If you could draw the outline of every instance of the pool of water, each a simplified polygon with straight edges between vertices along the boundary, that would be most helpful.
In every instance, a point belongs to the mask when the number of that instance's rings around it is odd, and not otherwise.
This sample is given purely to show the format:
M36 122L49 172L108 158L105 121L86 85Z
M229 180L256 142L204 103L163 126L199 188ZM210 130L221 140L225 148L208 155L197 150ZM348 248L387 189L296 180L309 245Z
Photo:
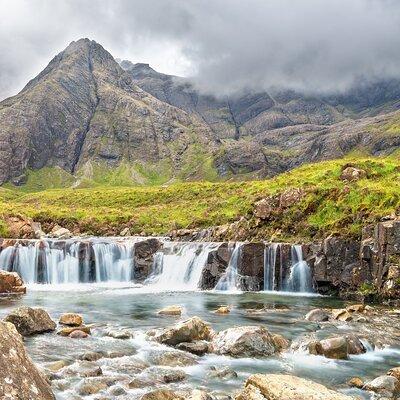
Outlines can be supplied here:
M376 335L375 330L385 330L385 326L352 323L318 324L304 321L305 314L313 308L336 308L344 306L343 302L333 298L313 296L291 296L272 293L262 293L174 292L149 292L143 288L120 284L113 286L108 285L82 284L73 286L40 285L28 287L28 292L25 296L0 298L0 318L21 305L44 308L56 322L62 313L71 312L82 314L86 324L93 324L92 335L86 339L73 339L61 337L52 332L27 338L25 342L29 353L35 362L43 366L50 362L64 360L73 364L83 352L102 350L119 351L128 355L135 353L135 357L147 361L151 360L151 355L158 351L167 351L166 347L147 340L144 334L148 330L174 324L180 317L157 315L158 310L169 305L181 305L185 310L181 318L197 316L210 323L216 331L240 325L263 325L272 332L281 334L292 342L309 335L321 338L353 331L365 337ZM367 393L351 391L345 383L352 377L359 376L364 379L375 378L400 363L400 339L394 334L387 343L380 343L380 348L372 348L365 354L351 357L344 361L329 360L323 357L310 355L300 351L287 351L281 355L263 359L235 358L213 355L200 356L196 365L183 368L189 377L182 383L169 385L174 388L179 387L206 388L210 391L229 394L240 388L248 375L255 373L288 373L314 380L336 389L368 398ZM238 373L238 378L229 380L211 379L206 375L210 367L229 366ZM55 384L56 399L70 399L80 381L77 377L66 378L66 385L61 389ZM111 365L100 359L104 375L118 375L124 383L134 377L122 368L118 370L118 358ZM123 329L131 331L134 335L132 339L122 340L103 335L108 329ZM212 312L221 305L230 305L232 310L229 315L219 315ZM126 395L117 398L134 398L144 392L140 390L129 390ZM398 323L398 316L392 316L394 324ZM129 357L119 362L129 362Z

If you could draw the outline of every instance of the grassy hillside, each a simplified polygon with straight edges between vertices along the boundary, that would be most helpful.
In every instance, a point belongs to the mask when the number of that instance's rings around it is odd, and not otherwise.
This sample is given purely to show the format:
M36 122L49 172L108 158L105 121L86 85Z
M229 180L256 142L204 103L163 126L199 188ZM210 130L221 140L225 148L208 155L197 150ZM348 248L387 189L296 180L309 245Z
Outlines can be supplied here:
M4 219L7 215L22 214L42 223L46 229L56 222L72 230L93 234L117 234L125 227L130 227L131 233L162 234L177 228L201 228L233 222L244 216L254 223L253 211L254 203L259 199L282 192L290 188L302 188L305 193L301 201L275 216L268 222L254 226L251 236L268 238L272 236L286 240L305 239L333 234L357 237L361 234L361 226L400 209L400 163L399 156L384 158L350 158L306 165L269 180L257 181L209 183L205 182L178 183L167 186L129 187L103 187L75 189L54 189L38 192L26 193L0 188L0 235L6 236L7 229ZM365 170L368 176L358 181L349 183L339 179L344 166L349 163Z

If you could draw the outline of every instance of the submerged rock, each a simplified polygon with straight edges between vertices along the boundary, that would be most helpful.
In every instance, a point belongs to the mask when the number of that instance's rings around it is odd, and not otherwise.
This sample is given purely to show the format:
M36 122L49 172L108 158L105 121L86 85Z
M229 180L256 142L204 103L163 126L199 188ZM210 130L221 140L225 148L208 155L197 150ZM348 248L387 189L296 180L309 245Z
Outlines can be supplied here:
M230 312L230 307L228 306L221 306L216 310L213 312L216 314L229 314Z
M189 366L197 364L197 357L189 353L183 351L177 350L171 351L160 351L154 352L149 354L149 358L151 363L157 365L174 367L181 366L179 367Z
M106 336L111 337L115 339L118 339L123 340L132 338L132 333L127 330L109 330L106 332Z
M310 311L305 317L306 320L312 322L321 322L328 321L330 316L328 312L324 310L320 309L314 309Z
M322 385L309 380L290 375L276 374L257 374L249 377L245 384L245 389L234 398L237 400L322 400L353 400L348 396L331 390Z
M158 311L158 314L163 315L180 316L182 313L182 307L180 306L172 305L174 306L169 306L162 309Z
M359 377L352 377L347 383L349 386L359 388L361 389L364 385L364 384L363 380Z
M227 367L218 368L214 367L210 367L210 371L207 373L207 377L210 378L217 378L223 380L227 380L234 379L238 377L237 373L232 369L230 367L226 366Z
M259 326L243 326L241 327L230 328L217 334L212 341L211 346L212 351L218 354L224 354L236 357L259 357L268 356L274 354L280 350L280 346L277 339L279 335L271 335L266 328Z
M81 330L76 330L72 332L67 336L73 339L83 339L88 337L89 335Z
M65 313L60 316L59 323L63 325L71 326L75 326L74 327L83 325L83 319L79 314L71 313Z
M0 293L20 293L25 294L26 292L26 287L17 272L9 272L1 270L0 271Z
M210 340L213 334L213 332L209 324L205 322L198 317L194 317L187 320L180 322L173 326L156 333L153 339L161 343L174 346L180 343L187 342L191 342L201 340Z
M100 379L93 378L89 378L84 380L79 384L77 389L79 394L83 396L87 396L92 395L99 393L99 392L107 389L108 387L107 383L104 380Z
M35 366L26 352L22 338L13 324L6 322L0 322L0 399L30 399L53 400L55 399L49 384L45 378Z
M95 377L100 376L104 373L103 372L100 366L93 362L87 361L79 361L67 367L64 371L66 375L77 375L81 377Z
M19 333L24 336L28 336L40 333L54 331L56 328L56 324L50 317L48 313L44 310L40 308L21 307L14 310L8 315L6 317L4 321L12 323L16 328Z

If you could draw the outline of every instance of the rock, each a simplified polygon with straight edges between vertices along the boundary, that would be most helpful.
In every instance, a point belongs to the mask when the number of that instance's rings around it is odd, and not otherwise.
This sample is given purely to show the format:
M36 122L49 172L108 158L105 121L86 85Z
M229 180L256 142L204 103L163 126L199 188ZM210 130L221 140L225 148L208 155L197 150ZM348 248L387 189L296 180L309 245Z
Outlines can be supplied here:
M246 382L244 391L235 397L235 400L323 400L353 400L348 396L329 389L322 385L315 382L294 376L281 374L257 374L249 377Z
M182 313L182 307L180 306L172 305L174 306L169 306L162 309L158 311L158 314L163 315L180 316Z
M349 312L345 309L335 309L333 310L332 311L332 315L333 319L343 321L349 321L353 319L353 318L350 312Z
M265 220L272 216L274 212L277 208L277 206L276 202L273 197L269 197L260 200L254 204L254 215L258 218Z
M127 393L125 389L121 386L114 386L109 390L109 394L114 397L126 395Z
M150 276L152 272L153 265L154 259L154 254L164 245L158 239L150 238L145 240L135 243L134 250L134 265L135 263L134 276L135 282L142 282Z
M161 343L173 346L183 342L191 342L201 340L210 340L213 334L213 332L209 324L203 321L198 317L194 317L187 320L181 322L171 327L165 329L155 334L154 339L155 340Z
M189 353L183 351L177 350L173 350L171 351L162 351L150 352L149 356L151 363L157 365L174 367L181 366L179 367L189 366L197 364L197 357Z
M213 312L216 314L229 314L230 312L230 307L228 306L221 306L216 310Z
M132 338L132 333L127 330L110 330L106 332L106 336L113 337L111 338L123 340Z
M5 321L14 324L19 333L24 336L30 336L30 335L53 331L56 329L56 324L50 317L48 313L44 310L40 308L32 308L24 306L16 309L6 316Z
M230 367L226 366L226 367L219 368L211 367L209 372L207 373L207 377L210 378L216 378L225 380L236 379L238 376L236 372L232 369Z
M340 176L340 179L347 181L356 181L360 179L365 178L367 175L366 171L362 169L357 168L350 166L346 166L348 167L344 168Z
M87 336L89 335L81 330L75 330L69 334L68 337L75 339L81 339L89 337Z
M145 394L139 399L142 400L184 400L184 397L181 396L174 392L170 390L164 389L158 389Z
M103 380L102 379L98 379L88 378L90 379L85 379L79 384L77 389L79 394L83 396L87 396L92 395L99 393L99 392L107 389L108 387L107 383Z
M79 357L80 360L91 361L96 361L105 356L105 353L101 352L86 352Z
M201 356L209 352L210 343L206 341L196 341L194 342L185 342L181 343L176 346L177 349L191 353L196 355Z
M52 363L46 364L45 368L53 372L56 372L63 368L67 366L67 362L64 360L60 360Z
M364 304L354 304L346 307L346 310L351 313L356 312L360 313L364 311L365 309L365 308Z
M189 400L214 400L215 398L206 392L201 390L196 389L192 391L188 399Z
M51 237L59 239L68 239L73 237L73 235L69 230L58 225L55 225L53 229L51 231L49 235Z
M25 349L22 338L13 324L6 322L0 322L0 399L16 399L27 400L31 399L50 400L54 400L55 397L48 382L32 362Z
M366 353L366 349L365 347L357 336L350 334L351 335L346 335L347 344L347 348L348 354L354 355Z
M277 334L273 334L272 337L274 343L276 347L277 351L281 351L286 349L288 348L290 344L288 340L286 339L281 335Z
M75 327L83 325L83 319L79 314L69 313L65 313L60 316L59 323L63 325L71 326Z
M359 388L361 389L364 385L364 384L363 380L359 377L353 377L347 382L349 386Z
M65 327L60 329L57 333L58 335L63 336L69 336L72 332L76 331L80 331L88 335L89 335L91 331L89 326L81 325L83 326L69 327Z
M235 357L261 357L271 355L279 351L279 349L273 336L268 332L266 328L259 326L243 326L241 327L230 328L217 334L213 339L211 345L212 352L219 354L229 355Z
M129 227L127 227L122 230L121 231L119 235L120 236L130 236L130 231Z
M392 376L394 376L396 378L400 381L400 367L396 367L391 369L390 369L387 374L387 375Z
M348 346L347 341L345 337L334 337L317 342L310 347L309 346L310 354L313 350L316 352L311 354L323 355L328 358L337 359L348 359Z
M103 374L102 370L100 366L93 362L87 361L79 361L69 366L64 370L65 374L70 375L77 375L81 377L95 377L100 376Z
M9 272L1 270L0 271L0 294L3 293L20 293L25 294L26 292L26 287L17 272Z
M400 393L400 381L393 376L384 375L378 377L371 381L366 383L363 387L364 390L368 390L390 398Z
M328 321L329 319L329 313L324 310L320 309L312 309L307 315L306 313L305 319L311 322L321 322Z

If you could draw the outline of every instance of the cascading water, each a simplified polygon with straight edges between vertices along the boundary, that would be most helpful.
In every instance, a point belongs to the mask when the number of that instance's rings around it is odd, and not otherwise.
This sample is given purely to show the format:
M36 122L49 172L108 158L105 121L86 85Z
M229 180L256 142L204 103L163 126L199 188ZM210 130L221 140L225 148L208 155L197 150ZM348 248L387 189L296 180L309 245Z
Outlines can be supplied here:
M231 252L231 256L225 274L222 275L215 287L215 290L226 291L234 291L238 290L237 286L238 282L237 283L238 274L237 270L239 257L242 243L235 243L233 250Z
M264 253L264 291L270 291L274 290L275 286L275 268L277 255L277 251L279 247L279 243L273 243L269 246L265 246Z
M312 282L311 271L309 267L307 262L303 258L302 249L302 245L295 245L291 247L292 264L290 274L287 280L285 287L286 291L293 292L301 292L306 293L313 292L313 287Z
M275 291L311 293L313 292L313 287L311 271L307 263L303 258L302 249L302 245L296 245L290 246L290 260L285 261L282 252L283 246L287 246L278 243L274 243L266 245L264 253L264 291Z
M164 250L155 254L153 266L153 271L152 275L145 283L161 290L197 290L198 288L202 272L207 260L209 253L215 246L215 244L207 244L183 243L176 244L168 243L164 243Z

